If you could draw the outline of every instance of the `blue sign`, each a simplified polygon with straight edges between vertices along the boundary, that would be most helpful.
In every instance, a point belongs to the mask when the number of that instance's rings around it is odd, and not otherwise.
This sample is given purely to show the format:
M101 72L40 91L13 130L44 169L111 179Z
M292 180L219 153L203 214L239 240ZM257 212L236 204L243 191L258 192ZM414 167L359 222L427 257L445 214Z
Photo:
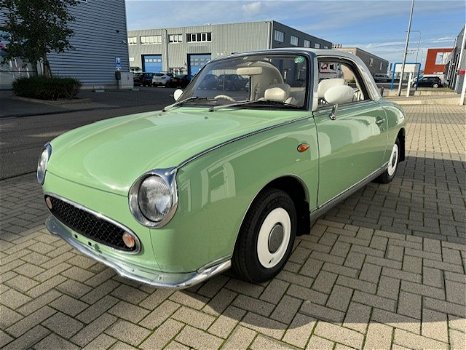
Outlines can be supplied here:
M115 57L115 64L116 70L120 70L121 68L121 57Z

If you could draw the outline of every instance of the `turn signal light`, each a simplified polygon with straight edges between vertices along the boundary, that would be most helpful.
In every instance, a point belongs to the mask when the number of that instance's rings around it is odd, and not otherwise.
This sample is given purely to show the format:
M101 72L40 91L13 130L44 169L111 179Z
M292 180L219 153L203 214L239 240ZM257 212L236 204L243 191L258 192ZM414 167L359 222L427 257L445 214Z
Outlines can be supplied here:
M309 148L310 147L309 144L303 143L299 145L298 144L297 151L301 153L307 151Z
M126 232L125 232L122 237L124 244L129 248L133 248L135 245L135 240L133 236Z

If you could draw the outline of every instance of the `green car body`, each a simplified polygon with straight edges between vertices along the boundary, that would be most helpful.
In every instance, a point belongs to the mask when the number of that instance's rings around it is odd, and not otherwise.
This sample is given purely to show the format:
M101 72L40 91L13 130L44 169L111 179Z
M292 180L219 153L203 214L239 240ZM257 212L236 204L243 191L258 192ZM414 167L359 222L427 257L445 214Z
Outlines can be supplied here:
M157 286L180 288L188 287L230 267L239 233L249 209L261 191L270 186L286 190L294 201L299 218L298 234L308 233L312 221L335 203L383 173L387 168L393 145L400 139L399 161L404 159L404 117L399 107L378 97L352 104L341 104L336 112L333 105L316 107L317 77L309 83L307 103L303 109L223 108L213 111L201 106L181 106L159 111L121 117L94 123L66 133L50 142L51 149L42 188L46 196L54 197L100 219L114 224L135 238L137 248L131 252L117 249L74 230L53 215L46 221L49 231L60 236L80 251L110 266L124 276ZM154 170L173 178L175 205L168 221L162 225L143 225L131 207L132 188ZM309 71L314 74L319 56L349 59L348 54L307 50L300 53L308 58ZM370 87L372 96L377 96L376 87ZM306 151L298 151L299 145L306 145ZM328 118L334 112L336 119ZM351 56L352 62L361 63Z

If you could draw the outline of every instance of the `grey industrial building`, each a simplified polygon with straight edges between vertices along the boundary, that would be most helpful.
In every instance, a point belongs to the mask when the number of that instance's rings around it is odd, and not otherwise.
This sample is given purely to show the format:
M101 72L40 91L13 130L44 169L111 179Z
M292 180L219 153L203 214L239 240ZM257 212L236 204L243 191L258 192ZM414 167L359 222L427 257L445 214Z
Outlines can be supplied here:
M332 48L332 43L328 41L305 33L275 21L256 22L225 24L214 24L174 28L134 30L128 32L128 42L130 66L133 71L156 72L162 71L169 72L195 74L209 60L239 52L285 47Z
M466 73L466 40L464 37L466 34L465 32L466 26L463 27L457 36L455 40L455 45L453 49L448 58L445 68L444 76L448 86L452 89L454 89L457 93L461 93L465 81Z
M356 47L343 47L340 45L334 45L334 48L338 50L347 52L353 54L357 56L365 63L372 75L381 73L382 74L386 74L388 70L389 65L388 61L384 59L366 51Z
M107 86L116 86L115 71L129 72L126 13L124 0L88 0L81 1L74 7L70 8L70 12L75 18L74 22L70 23L70 27L74 30L74 34L70 39L73 49L60 54L50 53L48 57L52 73L59 76L79 78L84 88ZM32 68L17 58L1 66L0 73L0 87L9 87L16 77L31 75ZM0 23L5 20L5 16L0 14Z

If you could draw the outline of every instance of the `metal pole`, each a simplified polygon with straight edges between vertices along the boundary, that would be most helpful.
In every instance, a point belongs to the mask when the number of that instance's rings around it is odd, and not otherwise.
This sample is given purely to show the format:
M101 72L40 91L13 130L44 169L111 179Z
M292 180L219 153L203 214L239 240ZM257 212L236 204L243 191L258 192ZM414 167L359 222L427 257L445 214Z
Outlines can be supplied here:
M412 19L414 7L414 4L415 0L412 0L408 28L405 47L403 60L401 73L399 83L398 90L398 94L396 95L400 96L401 94L403 77L404 73L407 55L408 48L410 35L411 29Z
M459 82L460 75L459 74L460 69L461 71L461 66L464 54L464 50L466 42L466 25L465 25L463 30L462 45L460 49L460 54L459 59L457 63L456 72L455 91L457 91L458 90ZM461 104L463 103L464 99L464 95L462 94ZM465 76L463 78L463 88L465 84L465 78L464 80Z

